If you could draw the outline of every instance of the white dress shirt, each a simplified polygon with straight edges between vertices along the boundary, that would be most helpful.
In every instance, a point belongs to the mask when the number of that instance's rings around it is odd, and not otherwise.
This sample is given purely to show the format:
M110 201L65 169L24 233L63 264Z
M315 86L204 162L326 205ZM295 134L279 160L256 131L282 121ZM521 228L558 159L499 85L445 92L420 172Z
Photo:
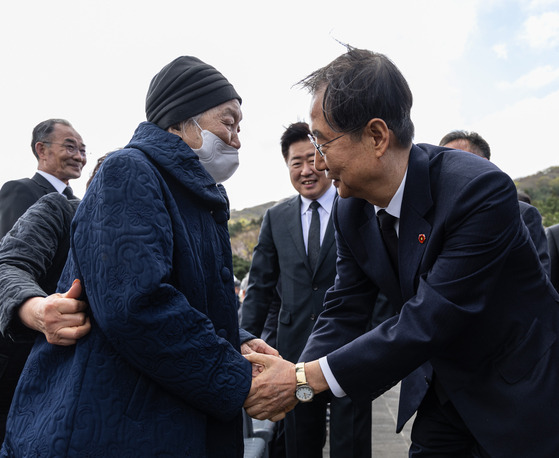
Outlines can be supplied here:
M336 194L336 189L333 185L328 188L328 190L317 200L320 205L318 211L320 218L320 240L321 246L329 220L333 204ZM308 254L308 234L312 216L312 211L309 207L312 202L313 201L301 195L301 214L302 230L305 247Z
M66 184L56 177L43 171L39 170L37 170L37 174L38 173L46 179L47 179L52 186L53 186L61 195L67 186Z

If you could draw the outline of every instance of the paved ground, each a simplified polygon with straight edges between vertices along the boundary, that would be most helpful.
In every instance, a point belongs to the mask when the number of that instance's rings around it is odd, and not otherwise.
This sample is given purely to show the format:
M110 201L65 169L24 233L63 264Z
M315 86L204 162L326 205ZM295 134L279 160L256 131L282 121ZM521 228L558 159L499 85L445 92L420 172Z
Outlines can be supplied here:
M398 385L374 401L372 411L373 427L372 432L373 458L392 458L407 457L410 444L410 436L412 420L408 421L403 431L398 434L395 433L399 395L399 385Z
M404 458L408 456L408 451L410 444L410 432L413 419L409 421L403 431L399 434L395 434L400 385L399 384L373 402L372 415L372 454L373 458ZM328 442L323 453L323 458L330 458Z

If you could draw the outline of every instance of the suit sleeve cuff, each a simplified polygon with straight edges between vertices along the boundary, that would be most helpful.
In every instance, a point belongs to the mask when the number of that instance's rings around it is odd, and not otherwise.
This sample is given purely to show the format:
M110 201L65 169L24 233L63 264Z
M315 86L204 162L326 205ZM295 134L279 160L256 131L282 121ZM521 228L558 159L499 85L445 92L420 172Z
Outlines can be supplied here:
M333 374L330 368L326 357L319 358L319 364L325 378L328 384L330 389L335 396L339 398L345 397L346 395L345 391L341 387L338 383Z

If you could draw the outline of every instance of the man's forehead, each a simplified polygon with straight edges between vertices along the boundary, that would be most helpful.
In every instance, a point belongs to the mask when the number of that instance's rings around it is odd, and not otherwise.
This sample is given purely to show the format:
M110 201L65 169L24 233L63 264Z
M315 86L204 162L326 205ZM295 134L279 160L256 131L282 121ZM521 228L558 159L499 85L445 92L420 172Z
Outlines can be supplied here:
M290 160L303 158L314 157L314 151L315 149L311 142L307 140L301 140L292 144L289 148L289 158Z
M71 127L66 125L60 124L55 124L54 131L53 129L53 134L57 137L62 141L69 141L78 143L83 144L82 137Z
M56 133L62 135L69 135L73 136L78 134L77 133L71 126L63 125L65 124L56 123L54 126L53 133Z

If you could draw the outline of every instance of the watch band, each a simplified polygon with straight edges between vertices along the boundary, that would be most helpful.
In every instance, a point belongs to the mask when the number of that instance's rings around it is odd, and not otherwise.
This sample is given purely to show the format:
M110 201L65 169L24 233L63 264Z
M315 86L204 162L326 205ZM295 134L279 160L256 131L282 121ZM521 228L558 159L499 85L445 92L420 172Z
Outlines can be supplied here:
M297 386L303 385L307 384L306 376L304 367L305 363L304 362L300 362L295 365L295 369L297 384Z
M296 378L297 386L296 384L295 396L298 401L304 403L312 401L314 397L314 391L312 387L308 384L306 377L304 363L297 363L295 367Z

